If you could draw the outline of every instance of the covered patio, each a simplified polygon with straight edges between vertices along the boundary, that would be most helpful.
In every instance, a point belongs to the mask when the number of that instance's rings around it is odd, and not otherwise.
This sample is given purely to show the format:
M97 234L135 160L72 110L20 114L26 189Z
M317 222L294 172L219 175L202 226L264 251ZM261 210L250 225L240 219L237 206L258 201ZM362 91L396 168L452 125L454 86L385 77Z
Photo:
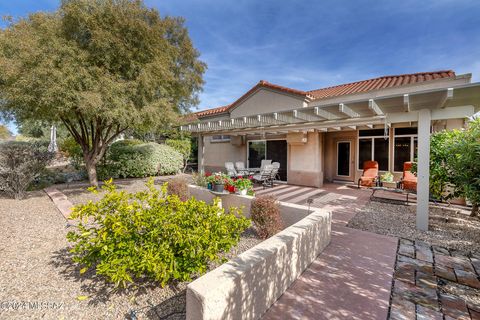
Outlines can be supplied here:
M417 229L428 230L429 175L430 136L432 132L463 127L466 119L480 110L480 84L457 82L467 77L457 76L450 87L441 86L423 90L409 88L386 91L391 94L368 94L334 97L317 101L305 94L297 106L290 101L292 107L271 104L265 108L257 108L254 115L252 100L263 91L275 91L271 84L261 82L238 101L228 114L224 109L219 115L206 116L199 123L182 126L182 130L190 131L198 137L199 153L199 171L222 171L222 161L243 161L247 163L272 158L281 163L281 169L286 169L284 175L288 184L322 188L327 184L333 182L355 183L362 174L362 164L367 160L377 160L380 165L380 173L391 172L399 181L404 161L418 161L417 213ZM211 166L213 158L219 165ZM311 189L312 195L320 192ZM259 159L251 156L260 154Z

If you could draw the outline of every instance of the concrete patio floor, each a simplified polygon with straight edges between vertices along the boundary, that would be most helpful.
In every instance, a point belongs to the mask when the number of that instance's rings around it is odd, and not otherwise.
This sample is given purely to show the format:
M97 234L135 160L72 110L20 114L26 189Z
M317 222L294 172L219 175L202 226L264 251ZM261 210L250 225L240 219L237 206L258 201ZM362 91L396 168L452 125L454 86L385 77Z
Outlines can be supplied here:
M387 319L398 242L397 238L384 236L345 227L348 222L355 214L355 209L363 207L370 197L372 191L341 184L327 184L320 188L314 188L286 185L278 185L271 189L256 188L256 195L273 194L281 201L305 205L308 198L313 200L312 206L332 210L332 239L329 245L309 267L265 314L264 319Z

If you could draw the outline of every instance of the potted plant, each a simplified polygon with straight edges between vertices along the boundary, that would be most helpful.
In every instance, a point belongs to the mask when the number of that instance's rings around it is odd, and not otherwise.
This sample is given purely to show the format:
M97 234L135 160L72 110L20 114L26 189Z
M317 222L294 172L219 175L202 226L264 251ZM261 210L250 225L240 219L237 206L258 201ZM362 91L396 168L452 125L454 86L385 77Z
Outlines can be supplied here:
M229 182L230 178L224 174L222 173L216 173L207 177L207 181L212 185L212 191L221 193L225 190L225 185Z
M384 187L391 188L396 188L396 182L394 182L394 177L392 173L391 172L387 172L380 176L381 185Z
M252 188L252 183L250 179L244 178L240 178L234 181L234 185L240 195L247 195L248 190Z
M213 190L213 185L209 178L209 177L213 175L212 174L211 172L206 172L204 176L204 181L205 179L207 189L209 190Z

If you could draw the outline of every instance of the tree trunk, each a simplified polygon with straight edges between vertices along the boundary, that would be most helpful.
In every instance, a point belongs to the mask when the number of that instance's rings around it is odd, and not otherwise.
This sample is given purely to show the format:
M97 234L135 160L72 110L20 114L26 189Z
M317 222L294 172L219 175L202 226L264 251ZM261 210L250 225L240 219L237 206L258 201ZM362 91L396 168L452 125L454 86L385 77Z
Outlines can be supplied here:
M472 208L470 216L473 217L477 217L479 214L479 209L480 209L478 205L479 204L472 204Z
M98 185L97 175L96 166L96 162L89 159L87 160L85 160L85 164L89 180L90 185L93 186L97 187Z

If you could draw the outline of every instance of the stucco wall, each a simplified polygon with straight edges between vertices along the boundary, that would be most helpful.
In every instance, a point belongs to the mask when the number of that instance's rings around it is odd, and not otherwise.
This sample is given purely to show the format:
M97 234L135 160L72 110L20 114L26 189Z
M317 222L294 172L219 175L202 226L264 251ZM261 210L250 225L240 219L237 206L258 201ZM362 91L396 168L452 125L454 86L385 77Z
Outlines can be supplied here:
M310 132L306 134L307 142L304 144L289 143L288 148L289 148L288 169L288 183L298 185L322 187L323 183L323 164L321 155L322 153L322 144L323 134L318 132ZM290 135L295 135L298 133L289 133L287 136L287 142ZM290 139L296 141L299 139Z
M290 95L276 91L273 91L268 89L262 88L249 97L231 111L231 118L255 115L266 113L275 112L294 109L303 107L303 98Z
M224 166L225 162L231 162L244 161L246 165L246 146L244 142L242 145L234 145L230 142L212 142L210 136L206 136L204 139L205 147L203 165L204 163L204 170L213 172L220 171L225 171Z
M331 232L331 213L320 209L316 209L309 212L307 207L284 203L279 203L282 216L287 223L292 225L228 262L199 278L187 286L187 307L186 318L190 320L197 319L259 319L265 312L288 288L315 259L330 242ZM234 201L239 203L251 201L251 197L233 196L241 199ZM202 192L195 187L194 191L200 197Z
M351 141L351 148L352 158L355 162L356 156L356 147L357 131L339 131L337 132L329 132L325 134L325 141L324 146L325 150L324 155L324 159L325 163L324 168L325 181L341 180L346 178L336 176L336 172L337 160L336 156L337 150L337 142L342 141ZM351 170L353 170L352 178L355 179L356 172L355 171L354 166L351 165Z

